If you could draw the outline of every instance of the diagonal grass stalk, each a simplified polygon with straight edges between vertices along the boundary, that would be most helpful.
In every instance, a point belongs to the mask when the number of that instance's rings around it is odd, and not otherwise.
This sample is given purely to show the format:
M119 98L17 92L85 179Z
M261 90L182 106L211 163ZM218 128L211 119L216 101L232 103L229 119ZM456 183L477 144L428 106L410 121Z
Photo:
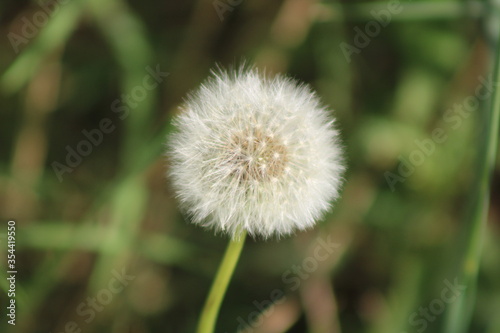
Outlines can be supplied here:
M498 84L500 80L500 39L497 43L497 49L494 61L494 74L493 78L495 89L488 113L484 112L482 123L483 131L479 143L476 186L470 196L475 200L472 204L469 225L465 228L466 236L462 249L459 265L458 279L460 284L466 285L466 288L462 294L455 302L451 304L445 320L445 328L443 332L450 333L462 333L468 330L474 307L476 290L476 285L480 262L483 238L487 225L487 220L492 172L495 165L498 142L498 135L500 115L500 88Z
M220 308L223 299L243 247L246 236L246 231L243 231L240 235L230 240L222 261L219 267L217 274L215 278L201 314L196 333L213 333L215 328L216 321Z
M11 94L18 91L32 79L44 59L52 52L58 48L63 47L71 36L78 24L82 14L85 1L80 0L71 1L63 5L61 4L59 11L53 15L46 25L35 38L12 63L0 78L0 90L7 94Z

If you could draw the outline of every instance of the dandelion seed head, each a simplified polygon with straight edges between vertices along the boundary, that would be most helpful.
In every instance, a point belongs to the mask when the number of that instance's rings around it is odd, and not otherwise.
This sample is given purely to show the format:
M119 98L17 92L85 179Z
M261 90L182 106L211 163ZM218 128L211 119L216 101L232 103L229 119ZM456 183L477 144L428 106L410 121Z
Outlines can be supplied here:
M254 236L259 235L265 237L285 235L311 227L329 209L331 202L338 197L343 169L337 131L334 127L330 111L323 107L315 94L306 86L286 77L267 78L255 69L247 70L242 69L234 72L217 72L188 97L178 116L173 120L177 130L169 137L168 153L171 163L169 175L181 204L195 223L235 236L243 230Z

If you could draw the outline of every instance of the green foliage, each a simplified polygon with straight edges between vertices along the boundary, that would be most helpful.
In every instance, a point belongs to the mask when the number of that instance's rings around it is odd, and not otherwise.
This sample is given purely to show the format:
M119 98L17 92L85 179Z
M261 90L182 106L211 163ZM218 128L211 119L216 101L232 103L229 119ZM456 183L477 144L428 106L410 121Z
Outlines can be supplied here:
M246 60L272 73L285 72L314 86L325 103L333 108L343 140L348 167L342 197L317 228L283 240L247 241L220 311L216 332L234 332L243 322L251 324L253 332L499 332L500 283L499 166L493 167L498 147L498 73L493 73L493 65L499 63L493 51L498 32L498 8L484 1L339 2L273 1L141 1L56 0L49 3L7 1L0 5L0 29L6 37L0 40L0 300L0 332L14 332L85 332L193 332L227 240L190 224L178 210L175 197L164 176L169 164L162 154L171 119L184 98L218 63L226 67ZM7 323L4 304L9 302L7 276L7 223L16 220L16 327ZM339 245L330 251L320 245L330 241ZM450 287L455 281L467 291Z

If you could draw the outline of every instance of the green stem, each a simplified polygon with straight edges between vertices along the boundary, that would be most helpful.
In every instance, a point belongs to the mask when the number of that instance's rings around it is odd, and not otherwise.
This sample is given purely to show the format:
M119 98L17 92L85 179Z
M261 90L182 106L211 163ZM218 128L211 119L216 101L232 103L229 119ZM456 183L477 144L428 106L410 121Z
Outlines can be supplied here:
M197 329L197 333L213 333L221 304L238 260L244 244L246 236L246 232L244 231L238 236L232 239L229 243L215 278L201 314L200 320Z
M459 333L466 332L469 326L475 302L476 286L482 250L483 236L487 226L487 218L492 172L495 164L498 145L498 135L500 115L500 89L497 85L500 81L500 41L499 39L495 58L493 81L495 88L489 112L484 113L483 121L484 133L478 145L480 151L477 170L477 183L471 195L474 199L469 227L465 229L466 237L460 261L458 278L459 284L467 286L461 295L450 306L445 323L445 333Z

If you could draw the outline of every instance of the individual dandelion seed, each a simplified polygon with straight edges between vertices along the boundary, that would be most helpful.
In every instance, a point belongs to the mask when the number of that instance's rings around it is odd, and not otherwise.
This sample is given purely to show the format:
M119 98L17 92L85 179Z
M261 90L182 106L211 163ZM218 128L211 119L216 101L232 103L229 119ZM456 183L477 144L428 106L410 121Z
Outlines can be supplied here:
M188 97L179 114L174 120L176 131L170 136L168 152L171 162L169 174L181 204L195 223L235 236L244 231L251 235L265 237L285 235L311 227L328 209L332 201L338 197L342 174L344 170L338 136L330 111L323 106L316 95L309 87L284 76L268 78L256 69L241 69L237 71L216 71L200 88Z

